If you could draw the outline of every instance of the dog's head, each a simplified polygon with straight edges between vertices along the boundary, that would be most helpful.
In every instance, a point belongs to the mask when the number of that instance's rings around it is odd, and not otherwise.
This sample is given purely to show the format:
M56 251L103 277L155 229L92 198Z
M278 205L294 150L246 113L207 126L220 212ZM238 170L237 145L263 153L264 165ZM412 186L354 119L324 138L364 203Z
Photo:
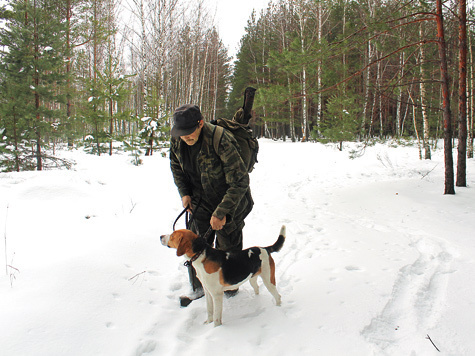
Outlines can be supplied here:
M190 230L181 229L183 230L175 230L172 234L166 235L162 235L160 238L162 245L177 249L177 256L181 256L187 254L190 258L194 254L192 246L193 246L193 242L198 236Z

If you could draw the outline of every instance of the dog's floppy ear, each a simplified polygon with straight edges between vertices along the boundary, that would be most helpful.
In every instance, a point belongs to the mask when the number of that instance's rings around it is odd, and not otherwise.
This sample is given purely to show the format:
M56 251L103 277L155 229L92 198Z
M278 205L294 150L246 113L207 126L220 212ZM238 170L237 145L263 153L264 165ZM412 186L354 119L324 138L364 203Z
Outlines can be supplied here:
M192 245L191 236L188 234L182 234L177 249L177 256L181 256L183 255L188 251L186 250L192 249Z

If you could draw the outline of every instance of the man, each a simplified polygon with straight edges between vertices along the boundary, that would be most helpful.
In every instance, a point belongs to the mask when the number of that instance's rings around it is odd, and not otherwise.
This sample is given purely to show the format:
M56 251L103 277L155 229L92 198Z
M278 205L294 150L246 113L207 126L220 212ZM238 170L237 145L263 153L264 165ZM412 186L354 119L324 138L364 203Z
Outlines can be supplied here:
M194 223L191 228L195 233L203 235L207 232L210 226L216 233L216 248L226 251L242 250L242 230L244 226L244 219L252 209L253 203L250 191L247 168L241 158L238 144L230 132L225 131L219 144L217 153L213 145L213 137L216 126L205 122L198 106L188 104L177 108L173 116L173 122L170 155L171 168L175 182L182 200L183 207L188 208L192 212ZM205 294L193 268L189 267L190 280L195 295L189 302L182 300L182 306ZM213 235L209 241L213 240Z

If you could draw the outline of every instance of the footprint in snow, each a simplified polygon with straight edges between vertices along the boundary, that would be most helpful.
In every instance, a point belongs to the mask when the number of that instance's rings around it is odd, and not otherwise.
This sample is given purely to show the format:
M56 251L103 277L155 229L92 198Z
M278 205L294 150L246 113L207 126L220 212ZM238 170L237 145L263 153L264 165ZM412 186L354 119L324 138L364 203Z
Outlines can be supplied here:
M140 356L151 353L151 352L155 351L157 345L155 341L153 340L146 340L142 341L136 350L135 354L136 356Z
M349 265L350 266L346 266L345 269L348 271L363 271L363 269L357 266Z
M451 268L452 257L445 243L429 238L421 238L412 245L419 253L417 260L412 263L401 268L393 286L392 292L388 297L388 302L380 313L363 329L362 334L383 353L390 354L402 349L404 345L399 345L399 340L404 340L405 344L412 343L410 339L434 326L437 322L442 311L448 283L449 274L454 272ZM394 333L394 325L405 325L404 332L400 329L398 333Z

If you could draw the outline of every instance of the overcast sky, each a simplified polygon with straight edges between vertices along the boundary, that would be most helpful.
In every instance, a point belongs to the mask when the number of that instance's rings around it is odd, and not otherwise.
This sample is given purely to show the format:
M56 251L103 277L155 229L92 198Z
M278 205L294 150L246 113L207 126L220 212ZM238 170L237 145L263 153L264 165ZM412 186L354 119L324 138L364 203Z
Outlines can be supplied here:
M258 16L261 9L265 9L270 0L205 0L212 14L213 14L216 9L216 16L215 20L217 24L220 36L228 49L229 55L235 55L238 50L239 42L245 32L245 28L248 20L254 8L256 12Z
M215 21L218 27L219 34L228 50L229 54L234 56L238 50L240 40L244 34L247 22L254 8L258 16L261 10L266 8L270 0L205 0L211 15L215 14ZM8 1L0 0L0 5L4 4Z

